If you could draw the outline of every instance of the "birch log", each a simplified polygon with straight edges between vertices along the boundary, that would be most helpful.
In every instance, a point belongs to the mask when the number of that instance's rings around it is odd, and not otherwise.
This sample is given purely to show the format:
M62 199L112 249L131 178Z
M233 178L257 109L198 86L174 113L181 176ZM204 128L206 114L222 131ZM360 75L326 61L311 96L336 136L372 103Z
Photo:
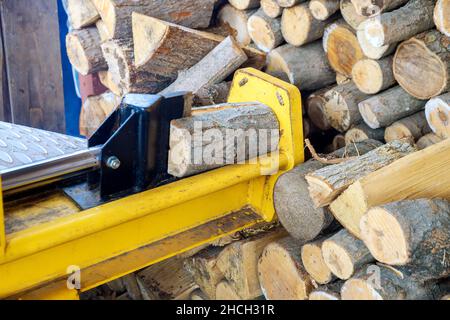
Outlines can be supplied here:
M407 142L393 141L361 156L341 163L319 169L305 176L308 183L310 196L317 207L323 207L329 204L341 193L349 186L358 180L377 170L384 167L397 160L417 150Z
M450 90L450 39L436 30L431 30L420 34L400 44L394 57L393 66L394 75L398 83L410 94L419 99L429 99Z
M369 94L376 94L392 86L396 83L392 69L393 61L393 55L380 60L364 59L358 61L353 65L352 74L352 79L360 91Z
M443 139L450 138L450 93L446 93L442 95L434 98L427 102L425 108L425 112L428 124L433 131L438 136Z
M413 97L399 86L397 86L370 97L370 98L359 103L359 111L366 124L373 129L375 129L388 126L398 120L413 114L423 109L426 101L420 100Z
M319 89L335 82L335 73L330 67L322 47L321 41L317 41L302 47L297 47L287 44L280 47L270 52L268 56L268 62L266 72L291 83L295 85L301 90L312 90Z
M364 177L351 186L331 204L330 208L335 218L348 230L354 235L361 239L360 224L361 217L372 207L396 201L407 199L434 198L442 198L450 200L450 176L443 173L450 164L450 159L448 155L450 151L450 140L448 139L422 150L411 154L398 160L391 164Z
M362 238L372 254L378 261L391 265L402 265L415 278L422 282L448 277L450 273L448 253L450 249L450 202L440 199L420 199L416 200L404 200L372 208L361 219L360 225Z

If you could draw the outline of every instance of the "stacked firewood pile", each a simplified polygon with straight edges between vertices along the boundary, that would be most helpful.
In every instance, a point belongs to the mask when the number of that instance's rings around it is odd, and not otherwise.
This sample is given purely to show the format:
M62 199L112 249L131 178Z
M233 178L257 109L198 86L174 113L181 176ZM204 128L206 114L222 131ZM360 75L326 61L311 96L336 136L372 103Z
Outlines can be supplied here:
M440 299L448 288L450 240L450 173L450 0L228 0L182 0L69 0L70 19L75 30L67 36L67 48L73 66L81 74L96 74L108 91L98 96L88 98L83 105L80 124L83 133L88 137L120 103L121 97L129 93L167 93L173 91L192 91L196 107L226 102L232 73L238 68L252 66L293 84L302 90L305 138L310 137L312 158L279 178L274 196L277 215L283 227L236 239L226 246L212 246L192 256L174 258L166 263L176 263L181 276L158 279L162 272L151 271L157 266L131 276L141 298L254 299L262 296L271 299ZM107 290L115 296L132 298L121 279ZM177 293L163 286L176 278L190 284L172 286L187 289ZM329 154L320 156L315 150Z

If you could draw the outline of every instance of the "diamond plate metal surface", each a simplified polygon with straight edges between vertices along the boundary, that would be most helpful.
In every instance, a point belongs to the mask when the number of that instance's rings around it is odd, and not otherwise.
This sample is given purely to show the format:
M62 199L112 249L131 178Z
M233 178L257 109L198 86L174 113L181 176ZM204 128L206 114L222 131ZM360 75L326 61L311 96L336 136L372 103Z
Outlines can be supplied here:
M87 149L87 140L73 137L61 134L0 121L0 170L12 168L34 163L35 162L49 159Z

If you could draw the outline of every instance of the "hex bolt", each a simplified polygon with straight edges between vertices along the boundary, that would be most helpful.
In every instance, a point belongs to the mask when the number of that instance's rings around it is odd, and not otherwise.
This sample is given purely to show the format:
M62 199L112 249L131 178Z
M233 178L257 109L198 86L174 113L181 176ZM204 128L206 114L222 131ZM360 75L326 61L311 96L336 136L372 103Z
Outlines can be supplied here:
M106 166L114 170L116 170L120 167L121 163L119 159L115 156L112 156L108 158L106 162Z

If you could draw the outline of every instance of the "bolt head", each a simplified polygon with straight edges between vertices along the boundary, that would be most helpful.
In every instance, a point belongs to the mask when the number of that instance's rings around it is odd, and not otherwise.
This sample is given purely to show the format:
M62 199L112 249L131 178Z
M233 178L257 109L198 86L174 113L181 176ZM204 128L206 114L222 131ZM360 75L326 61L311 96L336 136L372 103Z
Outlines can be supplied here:
M107 167L112 168L110 169L116 170L120 167L121 163L119 159L117 157L113 156L112 156L108 158L106 163Z

